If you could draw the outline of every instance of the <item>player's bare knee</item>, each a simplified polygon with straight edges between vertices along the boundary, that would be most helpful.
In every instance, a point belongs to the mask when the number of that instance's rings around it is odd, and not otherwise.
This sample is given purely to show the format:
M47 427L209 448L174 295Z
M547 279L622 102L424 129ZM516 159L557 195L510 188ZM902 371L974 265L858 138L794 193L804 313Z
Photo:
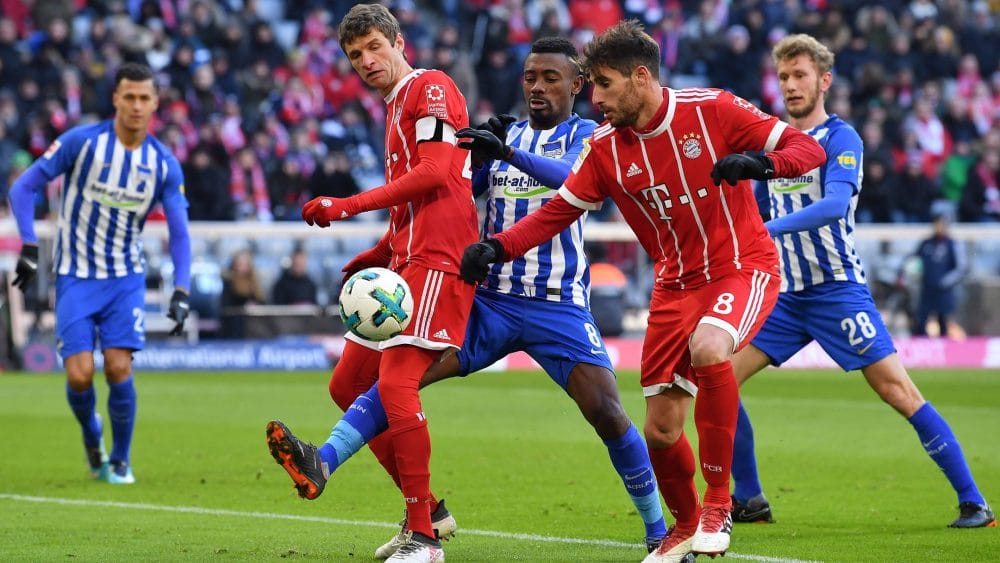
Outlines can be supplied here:
M655 449L666 449L674 445L680 438L683 432L683 427L675 428L668 427L651 420L646 420L644 427L644 435L648 447Z
M689 347L692 363L696 367L717 364L729 360L732 355L733 346L732 339L725 333L696 333L689 343Z
M604 401L599 404L585 410L581 405L581 411L585 418L594 428L601 439L606 440L612 440L621 437L629 428L631 422L620 403L616 401Z
M902 415L907 418L913 415L922 405L925 401L915 386L910 380L904 381L893 381L888 384L877 387L876 390L882 400Z
M88 370L77 367L78 368L67 368L66 374L67 376L67 383L70 388L77 392L84 391L92 386L94 373L92 369Z
M109 355L105 354L104 373L108 383L119 383L127 379L131 374L131 357L127 354L119 354Z

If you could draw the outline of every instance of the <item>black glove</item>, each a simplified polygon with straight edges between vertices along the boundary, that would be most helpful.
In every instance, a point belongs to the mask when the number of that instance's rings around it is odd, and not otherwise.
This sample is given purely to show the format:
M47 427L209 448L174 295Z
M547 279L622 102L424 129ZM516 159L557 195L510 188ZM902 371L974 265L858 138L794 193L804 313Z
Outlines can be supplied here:
M175 321L176 325L169 333L170 336L177 336L182 334L185 321L189 314L190 309L188 293L176 288L172 295L169 306L167 317Z
M470 139L468 140L460 140L457 147L469 150L473 153L473 160L481 163L490 160L505 160L508 156L509 148L494 134L487 130L464 128L456 132L456 137L460 139Z
M504 253L501 245L496 239L486 239L469 246L464 250L460 269L460 277L468 283L480 283L484 281L489 271L489 264L503 260Z
M714 183L718 186L724 180L734 187L740 179L768 180L774 177L774 165L766 155L752 156L740 153L734 153L725 156L714 165L711 174Z
M26 292L26 286L30 284L37 272L38 266L38 246L35 244L23 244L18 262L17 262L15 271L16 275L12 283L16 287Z
M516 122L517 118L508 114L502 114L490 118L485 122L478 125L475 129L490 131L499 139L502 144L506 144L507 128L510 124Z

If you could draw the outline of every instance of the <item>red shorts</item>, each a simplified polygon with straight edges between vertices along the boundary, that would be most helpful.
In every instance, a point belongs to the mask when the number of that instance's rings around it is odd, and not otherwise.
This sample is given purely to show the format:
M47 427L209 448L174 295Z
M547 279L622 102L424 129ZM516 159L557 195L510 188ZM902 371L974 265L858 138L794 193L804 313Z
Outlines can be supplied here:
M760 270L744 269L729 274L697 288L672 290L655 287L652 293L648 323L641 360L641 383L645 396L656 395L675 384L694 395L697 390L691 364L689 339L699 324L710 324L723 329L733 337L734 353L746 345L756 334L773 308L779 295L780 281L778 274Z
M368 341L349 332L344 337L369 348L383 350L392 346L409 345L432 350L442 350L449 347L460 348L463 344L476 286L465 282L456 274L444 272L409 263L397 272L405 279L410 288L414 303L410 322L405 330L397 336L381 342Z

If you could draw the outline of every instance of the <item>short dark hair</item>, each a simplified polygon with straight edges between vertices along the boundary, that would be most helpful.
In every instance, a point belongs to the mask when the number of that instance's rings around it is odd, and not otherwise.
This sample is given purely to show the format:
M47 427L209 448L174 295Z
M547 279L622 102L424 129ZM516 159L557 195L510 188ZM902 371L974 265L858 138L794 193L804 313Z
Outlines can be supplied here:
M596 66L604 66L616 70L627 77L639 66L646 66L654 78L659 79L660 50L657 43L645 32L642 24L636 18L618 23L590 41L584 48L583 71L589 75Z
M374 29L382 33L390 42L394 42L401 31L399 22L387 8L380 4L357 4L351 8L342 20L338 27L339 42L342 49L349 43L368 34Z
M579 54L574 44L569 40L563 37L551 36L547 36L538 39L532 43L530 53L537 54L562 54L566 56L575 67L580 71L581 65L579 58Z
M114 85L116 89L122 80L127 80L136 82L140 82L154 79L154 75L150 67L144 64L133 62L127 62L120 65L115 74Z
M550 53L560 53L572 58L578 56L578 51L572 42L568 38L553 36L546 36L538 39L532 43L530 52L539 54Z

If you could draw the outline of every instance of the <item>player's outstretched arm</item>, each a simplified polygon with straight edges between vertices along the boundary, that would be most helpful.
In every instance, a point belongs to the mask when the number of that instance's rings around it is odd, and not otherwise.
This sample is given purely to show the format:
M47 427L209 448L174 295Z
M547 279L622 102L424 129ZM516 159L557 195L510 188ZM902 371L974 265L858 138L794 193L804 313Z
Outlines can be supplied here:
M821 145L810 136L792 127L785 127L773 151L766 154L773 166L773 177L781 178L798 176L824 164L827 158L825 151Z
M854 186L848 182L837 181L825 183L825 196L799 210L783 216L767 221L765 225L772 237L783 234L810 230L831 224L845 217L849 210L851 198L854 191Z
M499 242L503 250L502 254L504 261L509 261L519 257L538 245L551 239L574 223L586 210L575 206L564 199L561 194L558 194L534 212L529 214L513 226L496 235L495 239Z
M347 198L317 197L304 205L302 215L307 224L328 227L332 221L344 220L364 212L379 209L383 209L410 202L430 191L440 188L446 185L455 148L454 141L455 137L453 131L445 139L438 141L427 141L418 144L419 163L407 173L387 184ZM439 126L450 131L450 126L443 123Z

